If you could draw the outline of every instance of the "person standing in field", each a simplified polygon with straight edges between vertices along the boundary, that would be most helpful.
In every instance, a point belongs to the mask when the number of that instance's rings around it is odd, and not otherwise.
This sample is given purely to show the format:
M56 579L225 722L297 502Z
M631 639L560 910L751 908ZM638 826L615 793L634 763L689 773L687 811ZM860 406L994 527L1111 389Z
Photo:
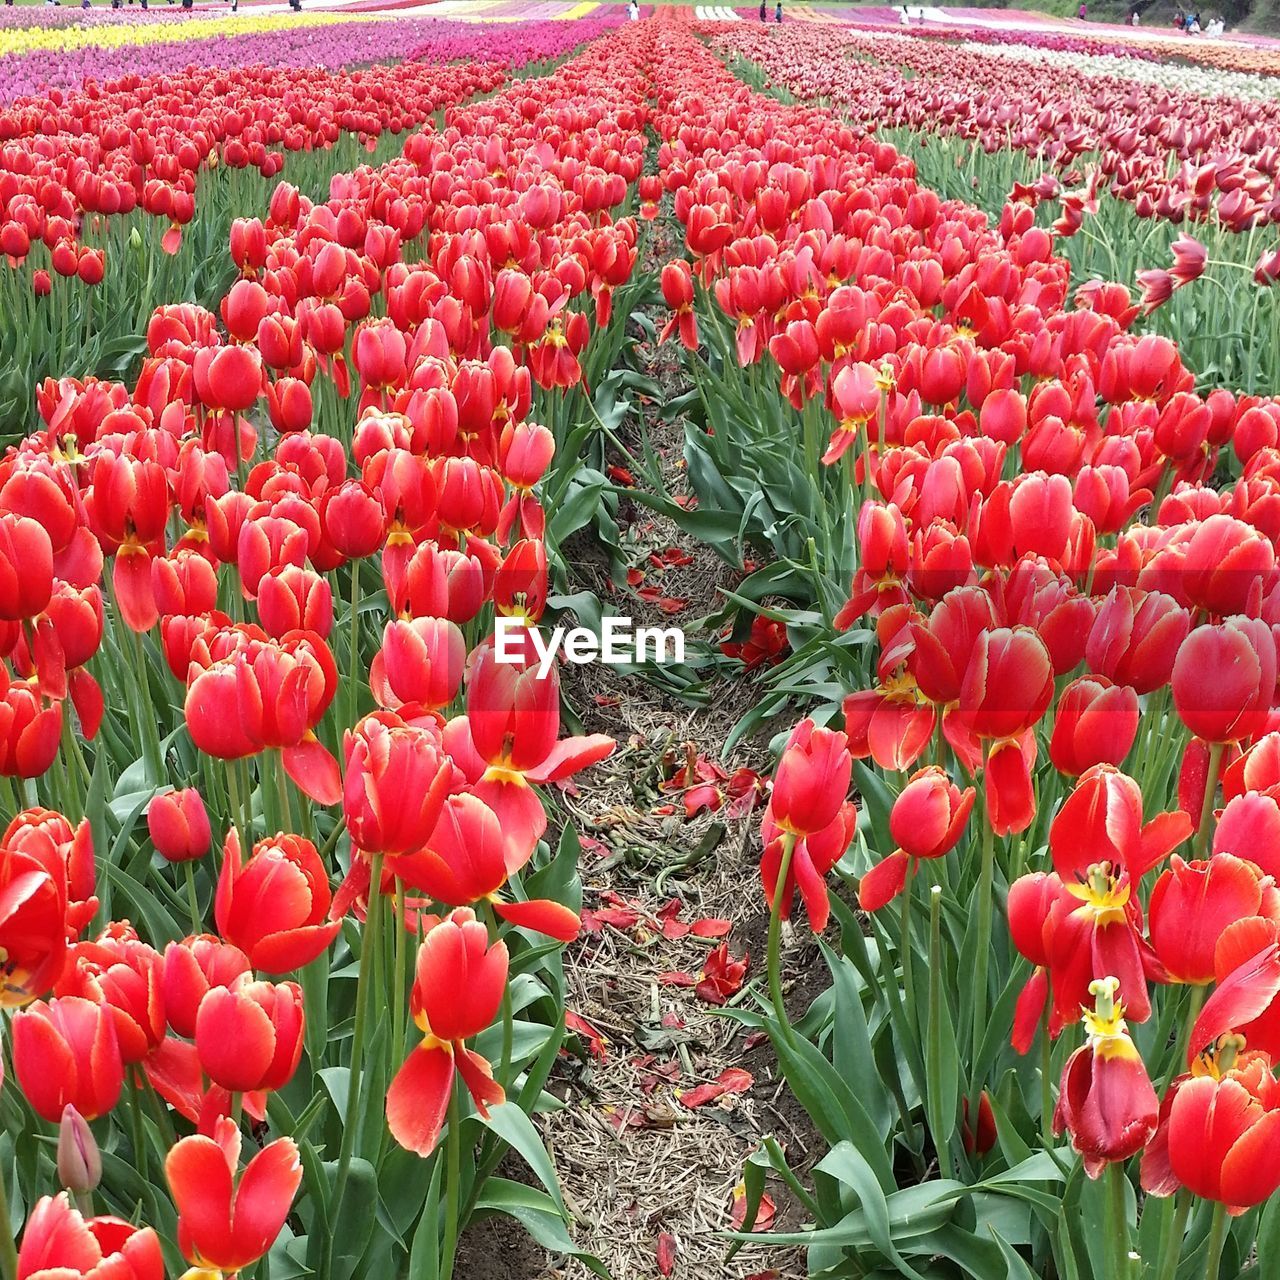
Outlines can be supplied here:
M782 21L782 5L781 0L778 0L775 10L775 21L780 24Z

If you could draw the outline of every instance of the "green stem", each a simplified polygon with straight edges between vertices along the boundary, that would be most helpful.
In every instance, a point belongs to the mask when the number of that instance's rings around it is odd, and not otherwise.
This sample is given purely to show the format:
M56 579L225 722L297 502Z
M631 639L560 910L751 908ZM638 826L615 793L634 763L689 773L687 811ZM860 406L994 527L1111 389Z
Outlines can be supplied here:
M349 662L347 672L348 688L346 727L354 727L357 721L358 703L359 641L358 611L360 598L359 561L354 559L350 564L351 574L349 590L350 617L349 622Z
M394 933L394 983L392 996L393 1002L393 1053L396 1059L403 1053L406 1030L407 970L408 947L405 924L405 890L403 880L397 876L394 880L394 910L392 916L392 926Z
M1228 1219L1225 1205L1219 1203L1214 1206L1212 1222L1208 1241L1206 1257L1205 1280L1220 1280L1220 1265L1226 1234Z
M346 1110L339 1154L338 1171L331 1205L332 1215L340 1211L354 1149L359 1111L359 1088L363 1062L367 1007L376 994L376 988L371 990L371 980L376 954L381 945L380 928L382 909L380 890L383 856L374 854L371 858L371 876L366 921L359 962ZM329 1274L332 1267L332 1250L336 1241L330 1240Z
M911 935L911 908L913 881L916 868L915 860L909 860L903 893L900 920L899 959L909 1024L914 1027L919 1026L913 970Z
M242 856L248 855L247 833L244 827L238 772L238 760L226 760L227 789L231 823L236 829L240 841Z
M1188 1008L1178 1040L1176 1053L1167 1068L1162 1090L1167 1089L1173 1078L1182 1070L1194 1026L1204 1002L1207 991L1207 985L1193 985L1190 989Z
M783 837L783 846L770 914L767 938L767 965L768 987L782 1036L790 1042L792 1034L786 1011L781 982L781 960L780 956L781 918L784 891L797 837L790 832Z
M444 1234L441 1244L440 1280L452 1280L459 1229L460 1167L460 1125L461 1121L457 1082L455 1078L450 1097L445 1157L445 1213Z
M275 772L279 810L279 820L282 825L282 829L287 832L293 830L291 810L282 750L272 751L272 767Z
M196 889L194 873L194 860L188 859L183 863L186 886L186 890L193 934L198 935L203 931L203 923Z
M1041 1043L1040 1050L1041 1132L1046 1147L1053 1147L1053 1114L1054 1110L1052 1084L1052 1039L1050 1033L1050 1005L1047 1001L1040 1032Z
M5 1177L0 1172L0 1280L17 1280L17 1251L13 1231Z
M1225 747L1224 743L1212 743L1209 747L1205 792L1192 852L1193 860L1202 859L1208 846L1210 832L1213 824L1214 803L1218 777Z
M1115 1161L1109 1167L1107 1173L1107 1244L1112 1252L1110 1274L1117 1280L1125 1280L1129 1273L1130 1236L1127 1206L1127 1179L1123 1161Z
M1185 1188L1177 1191L1176 1208L1162 1237L1160 1256L1156 1280L1176 1280L1176 1275L1181 1258L1186 1226L1192 1204L1191 1194Z
M988 996L988 968L992 928L994 881L994 832L989 818L984 812L981 845L981 863L978 887L978 940L975 961L971 1067L973 1072L971 1105L977 1105L980 1080L978 1076L980 1051L986 1028ZM984 765L984 788L990 786L989 768Z

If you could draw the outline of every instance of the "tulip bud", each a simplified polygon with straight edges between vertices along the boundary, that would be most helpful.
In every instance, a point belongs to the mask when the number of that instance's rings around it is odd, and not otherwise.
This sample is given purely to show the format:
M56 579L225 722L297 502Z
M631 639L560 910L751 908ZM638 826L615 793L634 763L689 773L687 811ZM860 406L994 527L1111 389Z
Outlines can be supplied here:
M197 789L189 788L159 795L148 805L147 816L148 832L158 853L169 862L182 862L198 859L208 852L211 844L211 829L204 803Z
M90 1194L101 1181L102 1169L101 1154L89 1124L73 1105L68 1103L62 1112L57 1143L57 1166L59 1178L63 1186L77 1196Z

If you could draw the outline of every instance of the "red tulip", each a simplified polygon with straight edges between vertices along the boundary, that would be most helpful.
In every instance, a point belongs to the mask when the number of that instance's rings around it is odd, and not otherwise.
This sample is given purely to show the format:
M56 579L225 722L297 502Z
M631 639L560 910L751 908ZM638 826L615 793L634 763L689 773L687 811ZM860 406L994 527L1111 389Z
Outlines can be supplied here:
M1130 685L1140 696L1168 684L1179 647L1190 629L1190 615L1170 595L1119 586L1112 590L1099 609L1086 645L1086 658L1090 668L1121 685Z
M259 618L268 635L281 640L291 631L304 630L313 632L322 639L328 639L333 623L332 591L328 581L310 569L293 565L285 565L271 570L259 581L257 602Z
M852 769L852 761L844 733L816 727L812 719L804 719L792 732L775 771L769 809L774 822L784 831L800 834L810 834L826 827L833 821L847 797Z
M895 851L871 869L859 884L859 904L865 910L878 910L905 889L913 860L940 858L951 850L961 838L977 795L973 787L961 791L940 767L930 766L915 773L895 800L890 813L890 832L897 845Z
M1053 694L1053 673L1048 652L1041 638L1030 628L988 630L979 635L965 673L960 695L958 713L965 726L979 738L1011 739L1034 725L1046 711Z
M553 668L545 677L532 666L532 645L523 645L518 662L499 661L495 647L485 647L473 652L467 687L467 713L445 726L444 745L467 774L473 792L496 812L503 826L509 873L519 869L530 858L546 827L546 813L533 785L562 781L612 753L615 741L603 734L559 739L559 680Z
M65 966L54 987L56 996L82 996L107 1006L114 1016L120 1054L126 1064L140 1062L163 1039L166 1026L163 995L163 963L160 954L140 939L125 921L109 924L96 940L77 943L68 953Z
M195 1041L201 1066L210 1080L234 1093L283 1088L293 1076L299 1063L303 1044L304 1020L301 988L295 983L270 984L246 974L225 987L211 987L200 1003L196 1018Z
M60 882L65 879L67 899L65 916L67 940L75 939L98 911L99 900L95 894L95 861L91 826L86 818L73 828L64 816L51 810L33 808L19 812L0 837L0 847L9 855L27 855L45 869L51 877Z
M1059 698L1049 752L1054 767L1068 776L1078 776L1096 764L1103 763L1119 766L1132 747L1137 734L1139 714L1137 696L1132 688L1114 685L1103 676L1084 676L1074 681L1065 688Z
M239 1125L225 1117L216 1124L213 1138L198 1134L181 1139L169 1152L164 1169L178 1212L178 1244L185 1257L197 1267L234 1274L250 1266L269 1251L284 1226L303 1175L296 1145L290 1138L278 1139L257 1152L237 1177L241 1140Z
M38 778L51 767L57 754L63 723L62 703L55 701L46 705L35 684L28 682L12 682L0 698L0 775L23 778Z
M65 962L68 900L65 869L55 859L43 860L32 855L0 846L0 946L5 956L4 984L0 985L0 1008L19 1007L48 992L61 973Z
M47 1002L40 1001L14 1016L12 1029L14 1069L23 1094L35 1112L51 1123L58 1123L66 1106L71 1105L89 1121L113 1109L123 1086L124 1069L116 1034L117 1021L107 1005L77 996L63 996Z
M393 708L413 704L433 710L446 707L456 696L461 686L466 658L466 645L459 626L443 618L424 617L388 622L382 644L370 668L369 681L379 702Z
M215 916L220 935L247 955L254 970L276 975L304 967L329 946L339 932L340 920L328 920L331 895L327 874L313 843L299 836L282 834L255 844L248 862L242 864L239 837L233 826L224 843L223 864L215 899Z
M16 620L32 618L42 612L49 603L53 590L53 549L48 532L35 520L6 511L0 514L0 620Z
M508 878L504 855L504 840L499 820L492 810L473 795L463 794L449 797L425 847L411 855L389 859L387 868L407 885L428 894L432 900L454 907L468 906L486 898L504 920L570 942L579 934L579 916L558 902L543 900L507 902L495 897Z
M89 1280L164 1280L165 1264L159 1240L153 1228L139 1226L116 1217L85 1218L71 1204L66 1191L54 1197L42 1197L32 1209L25 1226L17 1261L17 1280L72 1280L82 1276Z
M430 1155L440 1138L457 1072L482 1115L506 1097L486 1061L463 1043L488 1027L498 1012L508 975L508 952L502 941L489 945L487 928L465 907L430 925L419 949L410 1006L413 1019L426 1038L401 1067L388 1090L386 1112L391 1133L402 1147L423 1156Z
M1161 1109L1160 1128L1143 1158L1142 1183L1147 1193L1165 1197L1183 1186L1194 1195L1223 1204L1236 1213L1269 1199L1280 1187L1280 1085L1274 1077L1270 1057L1257 1052L1240 1053L1242 1042L1239 1037L1227 1037L1213 1054L1198 1060L1195 1071L1174 1081Z
M1073 1148L1081 1154L1088 1177L1097 1179L1109 1163L1122 1162L1142 1149L1155 1131L1158 1119L1158 1101L1143 1061L1129 1036L1121 1007L1116 1001L1116 984L1113 978L1103 978L1091 985L1096 1007L1083 1015L1088 1042L1072 1054L1064 1068L1053 1124L1055 1135L1068 1131Z
M263 374L261 358L255 348L246 346L202 347L196 353L193 367L196 391L203 403L213 409L238 412L250 407L262 392Z
M1276 644L1269 627L1260 621L1237 616L1217 625L1198 627L1188 635L1179 648L1172 675L1173 703L1178 716L1193 734L1212 743L1236 742L1254 736L1262 730L1275 699L1277 668Z
M361 849L374 853L406 854L422 847L430 836L450 791L454 789L454 768L442 750L438 732L407 724L390 711L368 715L344 736L345 776L343 803L345 822L353 842ZM403 804L404 796L415 796L415 804Z
M147 809L147 822L149 835L158 853L169 862L181 862L202 858L210 850L212 837L208 815L202 797L194 787L160 794L151 801Z
M200 1002L212 987L230 987L239 977L250 973L249 958L238 948L210 934L189 937L179 942L170 942L164 951L163 986L166 1017L170 1028L179 1036L194 1039Z
M1204 861L1185 862L1175 854L1168 869L1157 879L1148 908L1149 934L1154 953L1175 981L1203 986L1215 980L1215 949L1224 930L1238 920L1266 913L1280 918L1280 896L1260 876L1255 865L1225 852Z

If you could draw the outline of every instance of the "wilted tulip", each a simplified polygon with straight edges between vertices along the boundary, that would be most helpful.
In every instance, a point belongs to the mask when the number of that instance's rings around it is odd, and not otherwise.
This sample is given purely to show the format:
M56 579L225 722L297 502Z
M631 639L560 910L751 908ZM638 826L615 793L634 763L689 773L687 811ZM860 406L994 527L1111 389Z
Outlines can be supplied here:
M1067 1131L1074 1149L1081 1154L1086 1174L1096 1180L1110 1163L1124 1161L1142 1149L1157 1128L1159 1104L1143 1061L1129 1036L1122 1008L1116 1001L1116 981L1108 976L1093 983L1090 990L1096 1004L1083 1017L1088 1041L1071 1055L1064 1068L1053 1124L1055 1135Z

